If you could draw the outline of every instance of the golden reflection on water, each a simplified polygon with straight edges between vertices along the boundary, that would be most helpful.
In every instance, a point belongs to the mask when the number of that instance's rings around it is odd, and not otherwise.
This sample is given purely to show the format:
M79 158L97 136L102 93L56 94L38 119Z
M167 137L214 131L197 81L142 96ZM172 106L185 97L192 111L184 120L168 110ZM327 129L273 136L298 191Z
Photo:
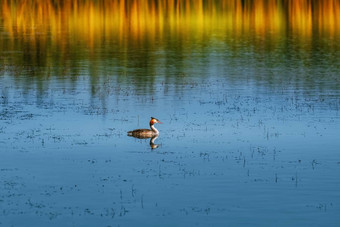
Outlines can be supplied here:
M340 1L336 0L203 0L165 0L161 1L139 0L67 0L63 1L47 0L3 0L0 5L0 75L27 75L24 81L30 88L32 83L37 83L38 90L43 94L44 86L42 82L54 77L62 79L72 77L73 84L78 76L83 74L90 75L91 93L106 97L106 93L97 92L96 87L106 75L117 75L120 82L131 83L126 75L132 75L134 86L140 87L139 91L147 90L152 93L156 75L162 75L170 79L180 80L187 75L205 75L209 67L209 62L216 62L215 67L225 74L237 76L229 78L237 80L241 74L246 78L244 67L260 81L264 74L269 81L272 77L272 70L284 77L291 72L300 71L299 78L308 81L310 75L334 75L337 80L339 69L338 56L340 44ZM32 80L32 75L43 80ZM214 50L219 53L214 57Z
M97 41L104 39L113 39L123 43L128 35L129 39L140 40L146 39L151 42L164 36L188 36L192 38L199 38L207 34L213 34L217 37L221 37L228 33L235 35L241 35L252 33L263 36L269 33L273 35L285 35L289 32L304 37L309 37L315 32L333 36L340 31L340 2L336 0L311 1L307 0L289 0L281 1L273 0L241 1L237 0L219 1L208 0L156 1L137 0L119 1L115 0L97 1L72 1L32 0L12 1L2 1L1 10L2 26L12 40L20 34L33 45L37 40L44 43L47 33L51 35L53 43L64 44L65 39L74 39L84 41L89 47L93 47Z

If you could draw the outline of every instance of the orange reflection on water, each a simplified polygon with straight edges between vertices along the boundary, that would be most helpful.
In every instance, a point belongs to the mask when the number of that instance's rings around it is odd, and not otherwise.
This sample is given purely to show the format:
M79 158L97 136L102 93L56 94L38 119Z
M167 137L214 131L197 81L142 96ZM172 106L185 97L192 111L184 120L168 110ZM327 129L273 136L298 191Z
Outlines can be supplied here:
M33 45L37 41L46 41L44 34L51 34L52 42L56 43L65 48L65 40L81 41L92 47L104 39L117 40L124 43L126 37L139 41L147 40L151 42L155 40L161 40L164 35L177 36L187 36L193 38L198 38L206 34L213 34L217 36L223 36L227 33L237 35L251 33L255 33L263 36L269 32L278 35L284 35L290 32L307 37L311 36L314 31L331 36L337 34L340 30L340 3L336 0L322 0L318 1L302 0L289 0L281 1L271 0L243 1L235 0L219 1L207 0L157 1L137 0L119 1L115 0L97 1L91 1L87 0L79 1L26 0L16 1L7 0L2 2L1 9L2 26L12 39L16 36L21 36Z

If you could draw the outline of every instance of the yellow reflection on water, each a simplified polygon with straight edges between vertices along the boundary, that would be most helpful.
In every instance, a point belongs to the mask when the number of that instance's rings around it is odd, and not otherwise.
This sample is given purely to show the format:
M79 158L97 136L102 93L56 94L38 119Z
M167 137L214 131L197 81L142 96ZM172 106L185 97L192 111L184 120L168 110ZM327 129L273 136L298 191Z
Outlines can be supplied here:
M316 33L332 37L340 32L340 0L322 0L318 1L302 0L287 0L283 1L271 0L244 1L236 0L219 1L207 0L187 0L177 1L173 0L161 1L134 0L122 1L115 0L97 1L84 0L80 1L26 0L16 1L2 1L1 10L2 26L12 40L19 36L34 46L38 42L45 42L47 33L51 38L52 43L62 49L67 48L66 43L71 41L75 43L80 41L86 43L90 49L103 40L116 40L120 42L125 42L127 37L136 41L147 40L152 43L156 40L161 40L165 36L178 36L199 39L207 35L214 35L214 37L222 37L227 34L240 35L255 34L261 36L268 34L279 37L288 33L297 34L303 38L307 38Z

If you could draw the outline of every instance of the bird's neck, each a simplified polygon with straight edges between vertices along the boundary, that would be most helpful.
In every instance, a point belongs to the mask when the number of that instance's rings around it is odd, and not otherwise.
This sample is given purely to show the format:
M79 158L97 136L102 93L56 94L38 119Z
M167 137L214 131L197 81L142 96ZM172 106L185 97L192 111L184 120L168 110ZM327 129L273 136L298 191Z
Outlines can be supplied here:
M159 134L159 132L152 123L151 125L150 123L150 127L153 132L157 134Z

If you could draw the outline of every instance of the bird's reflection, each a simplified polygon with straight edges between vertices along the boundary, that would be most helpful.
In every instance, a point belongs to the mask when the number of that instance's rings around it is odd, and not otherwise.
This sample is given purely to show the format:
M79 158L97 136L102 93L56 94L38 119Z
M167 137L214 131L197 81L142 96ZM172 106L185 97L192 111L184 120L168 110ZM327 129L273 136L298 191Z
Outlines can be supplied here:
M154 143L155 141L158 137L158 135L152 136L153 137L140 135L131 136L133 135L129 135L127 136L133 137L139 139L146 139L150 138L149 144L150 144L151 149L155 149L159 147L159 144L156 144Z
M154 149L158 148L159 146L159 144L155 144L154 141L158 138L157 134L155 137L154 135L151 139L150 137L150 143L149 143L151 148Z

